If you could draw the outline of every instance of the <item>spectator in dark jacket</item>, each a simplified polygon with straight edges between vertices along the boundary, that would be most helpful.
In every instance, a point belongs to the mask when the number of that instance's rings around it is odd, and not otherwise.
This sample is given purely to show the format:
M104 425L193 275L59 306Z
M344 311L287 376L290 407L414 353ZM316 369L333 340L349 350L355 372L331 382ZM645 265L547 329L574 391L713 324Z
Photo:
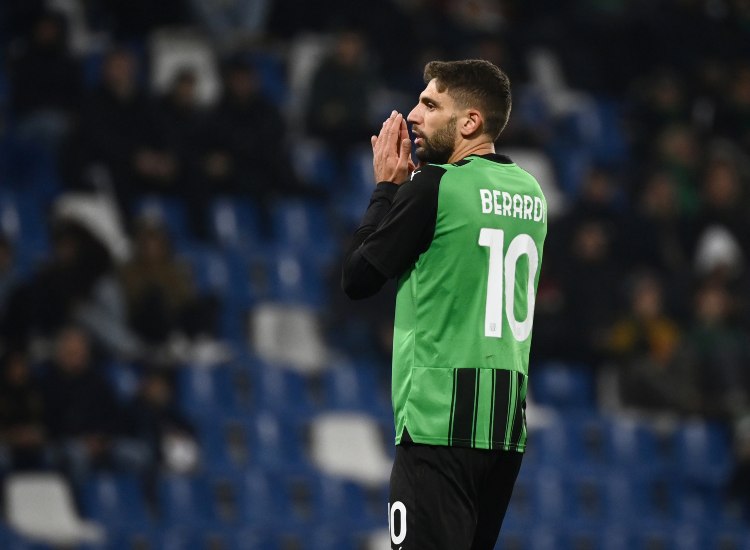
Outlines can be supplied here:
M173 384L168 375L163 371L153 369L146 372L142 377L138 393L132 404L133 425L139 438L147 442L154 457L162 468L183 472L192 470L197 466L198 450L193 426L180 410L174 396Z
M142 442L126 439L123 435L134 432L131 426L126 425L120 404L113 388L105 377L101 367L94 358L88 334L81 328L70 325L61 330L57 338L54 358L48 368L43 380L45 403L46 425L52 439L61 455L65 465L74 476L81 476L92 468L123 468L142 469L149 465L150 458L147 448Z
M47 435L45 425L45 406L41 389L29 367L26 355L22 350L14 350L6 353L0 364L0 451L5 450L8 455L10 466L14 469L39 468L47 465Z
M67 169L73 185L84 185L78 179L90 184L92 166L104 166L115 190L124 214L129 214L132 200L143 192L174 192L177 185L178 163L175 157L168 148L165 137L155 117L153 104L141 87L138 78L138 64L134 55L126 49L115 49L109 53L104 61L100 86L87 101L83 111L81 125L75 142L71 147L71 155L77 157L79 166Z
M39 140L54 147L70 126L71 117L77 110L82 93L82 74L80 63L69 53L65 20L61 14L46 12L40 15L34 24L29 39L13 52L10 61L11 109L19 118L21 137Z
M231 59L224 69L224 95L212 116L213 124L206 153L202 158L202 175L212 194L233 194L248 195L265 202L269 199L295 190L298 185L290 164L285 123L279 108L262 94L260 78L252 66L240 59Z

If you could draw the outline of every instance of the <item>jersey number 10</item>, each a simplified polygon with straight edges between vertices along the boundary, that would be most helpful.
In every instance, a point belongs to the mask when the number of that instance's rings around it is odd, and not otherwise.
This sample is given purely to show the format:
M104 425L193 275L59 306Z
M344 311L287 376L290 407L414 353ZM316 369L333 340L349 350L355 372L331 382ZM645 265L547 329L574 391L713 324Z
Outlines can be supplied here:
M489 263L485 317L485 337L502 338L503 316L503 302L506 317L514 338L519 342L528 339L532 328L535 299L535 278L539 263L539 256L534 241L528 234L522 233L513 238L504 255L504 230L483 227L480 231L478 245L489 248ZM516 320L514 309L515 304L516 270L518 260L523 255L528 255L528 279L526 287L527 301L526 319Z

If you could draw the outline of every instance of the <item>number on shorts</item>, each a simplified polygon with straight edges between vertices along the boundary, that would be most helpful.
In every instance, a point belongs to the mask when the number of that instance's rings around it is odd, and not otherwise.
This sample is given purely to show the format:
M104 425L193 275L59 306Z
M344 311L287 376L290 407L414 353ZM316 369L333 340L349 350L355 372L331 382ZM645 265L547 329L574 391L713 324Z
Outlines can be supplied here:
M389 518L389 527L392 544L397 545L402 544L406 537L407 528L406 521L406 506L400 501L395 501L391 506L390 502L388 506ZM397 511L399 514L399 532L395 533L395 515Z

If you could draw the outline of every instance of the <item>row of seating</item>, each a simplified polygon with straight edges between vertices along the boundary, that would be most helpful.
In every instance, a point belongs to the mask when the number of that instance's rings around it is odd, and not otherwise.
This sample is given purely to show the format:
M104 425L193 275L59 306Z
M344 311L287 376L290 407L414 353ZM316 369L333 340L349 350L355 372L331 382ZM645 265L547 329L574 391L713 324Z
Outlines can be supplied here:
M333 251L335 243L330 216L322 202L290 198L277 200L270 208L267 219L257 202L250 199L224 196L213 199L206 209L206 220L212 240L209 246L243 251L262 250L275 247L290 249L296 252L305 250L328 257ZM44 222L48 206L40 197L33 187L21 187L5 186L0 195L0 229L7 235L27 245L40 247L44 251L47 226ZM162 222L180 249L190 249L191 244L195 242L191 237L186 203L178 198L147 195L137 200L132 206L135 217L143 217Z

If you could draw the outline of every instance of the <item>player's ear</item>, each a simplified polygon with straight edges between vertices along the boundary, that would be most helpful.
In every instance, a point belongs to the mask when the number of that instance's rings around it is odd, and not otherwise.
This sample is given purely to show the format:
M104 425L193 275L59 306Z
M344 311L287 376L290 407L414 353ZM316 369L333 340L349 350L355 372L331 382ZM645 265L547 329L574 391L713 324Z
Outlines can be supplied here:
M473 109L468 109L463 119L460 129L462 137L468 137L482 130L483 124L483 117L480 111Z

